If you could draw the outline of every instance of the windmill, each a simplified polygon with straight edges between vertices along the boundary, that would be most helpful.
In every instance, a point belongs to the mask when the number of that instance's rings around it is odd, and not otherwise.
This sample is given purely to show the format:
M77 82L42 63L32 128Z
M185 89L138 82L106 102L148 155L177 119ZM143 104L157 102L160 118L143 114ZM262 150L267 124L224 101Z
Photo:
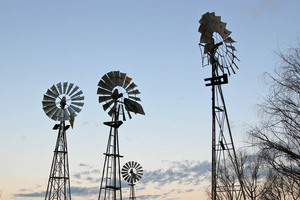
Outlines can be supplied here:
M134 186L135 186L135 182L139 181L142 178L143 172L142 166L138 163L134 161L129 161L123 166L122 171L122 177L128 182L130 187L130 191L129 200L136 200Z
M70 126L74 127L73 126L74 119L81 110L81 107L85 104L83 103L84 97L82 92L77 85L75 87L73 83L68 84L68 82L61 83L61 82L49 88L44 96L42 103L43 109L48 117L61 123L55 125L52 130L58 130L58 134L53 157L46 194L45 196L45 200L71 200L70 179L68 157L66 131ZM70 125L64 125L66 120L70 121Z
M208 12L203 15L199 22L200 26L198 30L201 34L199 46L201 51L202 61L203 67L211 64L212 70L212 77L204 79L207 83L206 86L211 86L212 90L212 180L211 189L212 200L220 199L226 195L230 195L234 199L245 199L245 195L243 187L243 181L239 171L236 154L231 131L226 107L221 85L228 83L228 75L235 74L235 70L239 68L234 61L238 60L234 53L237 49L232 45L235 41L230 37L231 32L226 29L226 23L222 22L220 16L215 16L214 12L210 13ZM238 180L234 187L226 185L221 179L221 170L227 170L231 167L233 169L235 176Z
M119 149L118 128L122 125L123 121L126 121L126 117L132 119L131 113L145 115L144 111L142 107L137 101L141 101L141 99L136 95L140 94L139 90L135 88L138 86L133 82L131 80L126 74L119 71L111 71L104 75L101 79L98 84L98 88L97 93L99 96L99 103L103 104L103 109L108 112L109 116L111 117L111 121L107 122L104 122L104 124L110 127L109 137L106 150L103 170L102 175L98 200L111 200L122 199L121 182L120 160L123 156L119 155Z

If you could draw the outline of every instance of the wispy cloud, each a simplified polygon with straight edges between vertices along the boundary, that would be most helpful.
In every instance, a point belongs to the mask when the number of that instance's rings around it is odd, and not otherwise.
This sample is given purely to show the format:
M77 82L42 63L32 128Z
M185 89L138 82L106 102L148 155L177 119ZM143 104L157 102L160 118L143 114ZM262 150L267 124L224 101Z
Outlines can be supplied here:
M168 169L164 170L165 169L159 169L151 171L147 170L145 170L143 179L141 179L141 183L146 184L150 183L153 184L157 184L160 186L164 186L164 185L176 182L179 184L191 184L196 185L204 179L207 178L208 173L210 168L210 163L207 161L201 162L184 160L186 161L178 161L172 162Z
M171 184L183 185L187 185L191 186L190 189L180 189L174 188L166 191L162 191L161 194L149 195L142 195L138 198L142 200L159 199L166 199L171 200L167 198L170 194L175 194L192 192L196 191L192 187L192 186L198 185L209 177L210 163L207 161L202 162L196 161L191 161L186 160L182 161L173 161L175 162L163 161L169 163L167 169L145 170L144 175L139 184L139 191L146 191L149 186L156 188L157 190L161 190L161 187L170 185ZM72 196L89 197L99 194L99 190L101 178L101 173L99 169L94 169L94 167L83 163L78 165L83 168L83 171L77 172L72 175L75 185L79 185L83 184L88 185L93 185L95 186L88 187L72 186L71 188ZM13 195L16 197L31 198L40 198L45 196L46 191L42 191L34 192L41 189L39 188L41 187L33 189L21 189L19 193ZM129 188L128 183L122 180L122 188Z

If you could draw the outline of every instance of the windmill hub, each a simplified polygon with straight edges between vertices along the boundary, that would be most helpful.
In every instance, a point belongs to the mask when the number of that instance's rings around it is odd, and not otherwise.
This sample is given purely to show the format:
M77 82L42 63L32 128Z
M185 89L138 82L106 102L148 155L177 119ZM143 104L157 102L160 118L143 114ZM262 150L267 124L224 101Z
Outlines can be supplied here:
M60 102L60 105L63 110L67 104L66 103L66 98L64 95Z
M123 97L123 94L121 88L116 88L113 90L112 97L114 100L118 100L118 99ZM120 93L119 91L120 89Z

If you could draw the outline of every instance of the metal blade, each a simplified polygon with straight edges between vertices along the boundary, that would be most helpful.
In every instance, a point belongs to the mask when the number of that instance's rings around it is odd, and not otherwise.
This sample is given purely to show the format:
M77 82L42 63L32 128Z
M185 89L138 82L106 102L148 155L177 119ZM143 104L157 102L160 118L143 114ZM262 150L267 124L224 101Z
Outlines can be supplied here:
M111 91L114 87L114 85L110 79L107 75L107 74L103 76L102 79L108 86L109 87L111 88Z
M116 104L110 109L111 110L107 113L111 116L115 113L116 109Z
M46 93L48 96L52 96L51 97L55 98L59 95L56 95L55 93L48 89Z
M76 97L70 99L73 101L75 101L84 100L84 96L80 96Z
M55 86L54 84L50 89L51 89L53 93L55 93L58 97L59 95L59 93L56 87Z
M60 109L57 109L56 111L51 118L51 119L56 120L57 120L58 116L60 112Z
M43 101L42 103L43 107L56 106L55 102L52 101L52 102Z
M104 111L105 111L115 102L112 100L103 105L103 107Z
M64 109L64 118L65 120L69 120L71 118L69 117L70 115L67 110L68 109Z
M45 110L46 115L50 117L51 118L58 108L56 106L54 107L53 107L50 109L46 111Z
M108 75L112 83L113 88L114 87L118 86L118 79L115 77L114 76L115 72L109 72Z
M105 94L110 95L112 94L112 92L105 89L103 89L99 87L97 91L97 94L100 94L107 95Z
M137 85L133 82L126 88L127 93L128 92L134 89Z
M128 92L128 94L140 94L139 90L137 89L135 90L131 90L133 91Z
M113 71L115 82L116 80L116 85L119 86L120 86L120 74L119 73L121 72L117 71Z
M82 110L81 109L77 107L76 107L71 104L70 107L78 113Z
M63 85L63 94L67 93L66 92L67 87L68 83L69 82L64 82Z
M84 94L83 93L81 89L80 91L71 96L71 98L77 96L82 95L80 94Z
M71 95L79 89L78 85L77 87L76 85L75 88L72 88L74 89L70 92L69 96L73 96Z
M126 73L121 73L120 71L120 86L123 87L125 81Z
M113 88L114 87L112 87L106 83L102 80L100 80L98 84L98 86L103 88L111 92ZM98 92L97 94L99 94Z
M55 102L56 98L51 97L47 95L44 95L44 96L43 100L46 101Z
M141 101L141 99L137 97L133 96L128 96L128 97L137 101Z
M69 106L68 108L67 108L71 116L74 114L76 114L76 111Z
M85 104L82 102L73 102L70 104L73 104L81 107Z
M110 96L99 96L99 103L101 103L108 100L112 99L112 97Z
M70 83L68 88L66 94L70 94L69 93L71 90L74 84L72 83Z
M59 91L59 94L62 94L62 86L61 82L56 85Z
M56 108L58 108L54 105L52 106L48 106L43 108L43 109L47 115L51 110L52 110Z

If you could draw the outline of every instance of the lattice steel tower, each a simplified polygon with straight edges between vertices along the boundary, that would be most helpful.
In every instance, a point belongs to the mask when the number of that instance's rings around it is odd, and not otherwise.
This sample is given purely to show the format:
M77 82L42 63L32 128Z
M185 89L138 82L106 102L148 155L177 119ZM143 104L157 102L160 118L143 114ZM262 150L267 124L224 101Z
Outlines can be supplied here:
M201 34L199 46L201 51L203 66L211 65L212 69L212 76L204 80L209 82L205 86L211 86L212 90L212 163L211 192L212 200L221 199L245 199L243 184L243 179L242 179L238 164L230 126L226 107L221 85L228 83L228 74L235 73L235 68L239 69L235 63L235 60L238 60L234 53L237 50L231 44L235 42L229 35L232 33L226 29L226 23L223 23L220 16L215 16L215 13L205 13L199 22L200 26L198 30ZM227 181L234 182L234 185L230 185L226 184ZM226 177L226 174L230 174L230 177ZM231 177L231 181L227 179Z
M64 84L60 83L52 86L45 94L42 102L43 108L47 116L52 119L56 121L61 121L53 127L54 131L58 129L58 135L55 147L54 154L49 177L46 194L45 196L45 200L71 200L70 178L69 169L68 156L67 143L66 130L71 126L69 125L65 125L65 121L69 120L72 127L73 127L74 118L78 115L76 113L81 112L81 107L85 104L81 101L85 99L82 95L82 90L78 91L79 87L72 87L75 85L72 83L68 84L67 82L62 83Z
M111 71L103 76L98 84L98 88L97 93L99 96L99 103L103 103L103 107L104 111L108 110L108 114L113 118L110 122L104 122L104 124L110 127L110 130L108 142L106 150L104 163L99 193L98 200L114 200L118 199L122 200L122 194L120 160L123 156L121 156L119 152L119 148L118 129L126 119L126 114L130 119L131 117L130 111L136 114L145 114L141 105L136 102L142 100L136 96L141 93L135 88L137 87L126 74L118 71Z

